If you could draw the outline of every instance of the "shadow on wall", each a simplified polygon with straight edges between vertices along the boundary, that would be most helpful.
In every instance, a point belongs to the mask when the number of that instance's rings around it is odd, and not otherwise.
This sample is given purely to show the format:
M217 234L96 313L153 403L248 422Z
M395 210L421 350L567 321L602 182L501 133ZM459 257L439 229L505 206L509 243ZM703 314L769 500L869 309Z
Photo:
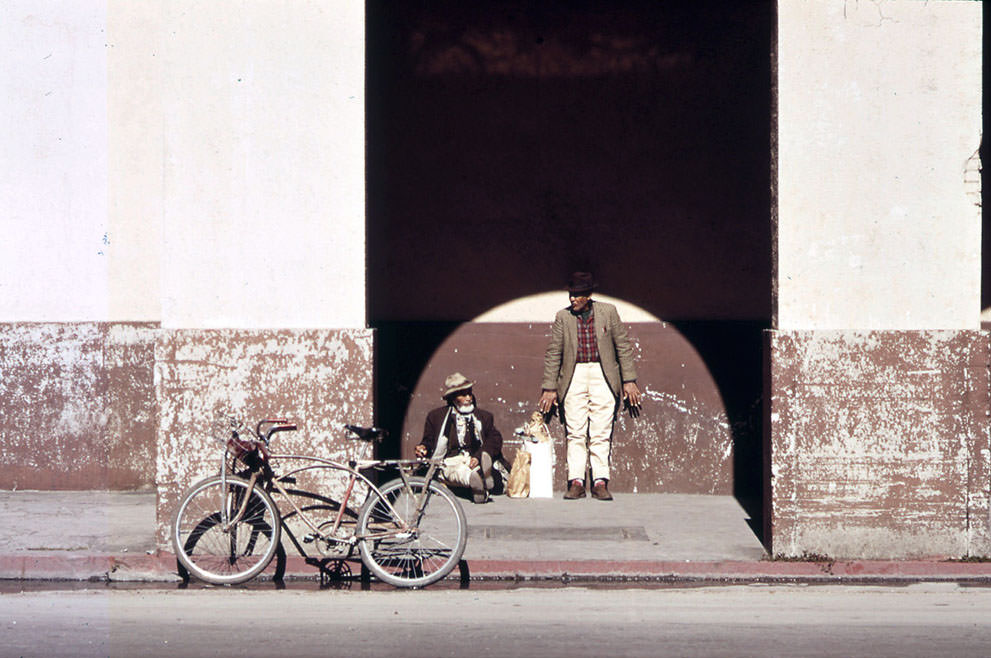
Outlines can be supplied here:
M770 53L771 3L618 1L603 4L523 1L400 3L367 2L367 206L368 318L376 329L394 322L467 322L501 303L562 286L568 273L579 268L595 272L605 291L665 319L768 321L771 312L770 155Z

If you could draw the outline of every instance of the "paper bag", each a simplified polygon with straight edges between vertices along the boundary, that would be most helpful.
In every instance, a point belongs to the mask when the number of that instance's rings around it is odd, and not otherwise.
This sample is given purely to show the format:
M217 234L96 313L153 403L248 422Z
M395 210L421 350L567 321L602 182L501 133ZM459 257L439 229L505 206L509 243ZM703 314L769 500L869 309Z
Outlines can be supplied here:
M505 488L506 495L512 498L520 498L529 496L530 486L530 468L531 454L523 450L518 450L516 454L506 487Z

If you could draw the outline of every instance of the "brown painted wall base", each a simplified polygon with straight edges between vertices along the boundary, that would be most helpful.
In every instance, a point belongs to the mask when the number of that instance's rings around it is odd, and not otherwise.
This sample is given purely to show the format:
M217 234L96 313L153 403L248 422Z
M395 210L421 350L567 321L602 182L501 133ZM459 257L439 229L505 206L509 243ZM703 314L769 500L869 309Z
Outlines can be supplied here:
M0 325L0 488L49 490L158 489L159 538L163 543L177 497L194 479L217 472L222 448L217 438L220 418L230 412L252 425L264 416L286 417L300 426L298 433L278 435L273 451L346 458L353 442L345 442L341 423L371 424L373 415L372 330L245 331L223 330L163 330L156 324L98 323L16 323ZM304 482L300 484L334 488L335 481Z
M769 362L768 453L769 481L765 537L770 537L772 554L779 556L823 555L836 558L897 558L935 556L959 557L990 554L989 517L989 333L977 331L768 331L767 338Z
M152 370L156 325L137 323L0 323L0 489L150 489L154 484L156 411Z
M285 418L299 425L298 432L276 434L271 447L273 453L312 454L335 460L346 459L355 442L346 440L342 423L372 424L372 371L373 331L369 330L326 330L167 330L160 333L155 347L156 395L159 405L157 492L159 540L164 544L172 514L183 490L198 479L218 473L224 448L219 438L227 435L226 415L232 414L252 426L263 418ZM301 489L316 485L328 494L340 483L333 478L317 481L300 481Z

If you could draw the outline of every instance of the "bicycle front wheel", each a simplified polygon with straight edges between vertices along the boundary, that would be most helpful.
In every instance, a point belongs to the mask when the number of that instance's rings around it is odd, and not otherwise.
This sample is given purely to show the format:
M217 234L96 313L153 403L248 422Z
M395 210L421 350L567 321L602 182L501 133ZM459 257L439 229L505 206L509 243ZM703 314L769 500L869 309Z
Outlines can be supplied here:
M423 587L446 577L458 564L463 554L467 539L467 524L464 512L455 496L442 484L419 477L410 477L408 489L401 479L390 481L380 489L381 497L373 491L360 512L358 522L359 549L363 562L378 579L397 587ZM423 500L422 512L417 513L418 505Z
M212 584L234 584L244 582L260 574L274 557L280 542L281 522L278 509L268 493L256 486L252 489L243 514L237 522L226 527L224 522L234 518L248 495L249 482L235 477L226 477L226 487L219 475L195 483L182 498L173 517L171 539L177 559L193 576Z

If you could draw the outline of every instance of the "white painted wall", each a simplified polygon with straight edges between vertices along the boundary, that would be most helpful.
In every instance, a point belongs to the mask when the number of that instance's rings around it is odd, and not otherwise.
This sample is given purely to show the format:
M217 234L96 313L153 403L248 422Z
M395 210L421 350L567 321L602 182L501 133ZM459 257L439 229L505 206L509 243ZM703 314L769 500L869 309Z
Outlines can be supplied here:
M364 253L363 4L345 0L280 2L275 0L112 0L102 3L49 0L8 0L0 5L0 225L6 249L0 276L0 321L161 320L166 327L357 327L365 324ZM980 2L874 2L782 0L779 4L777 326L782 329L835 328L975 328L979 319L980 238L976 152L980 135Z
M163 134L163 102L164 58L162 54L162 36L165 29L162 6L156 1L112 1L108 15L106 61L110 84L108 90L109 209L110 265L108 282L111 320L139 319L161 321L161 293L163 221L163 209L166 202L163 172L165 158Z
M0 3L0 126L0 218L6 250L0 283L0 321L161 320L165 327L277 327L344 328L365 326L364 251L364 6L351 0L241 1L231 0L111 0L107 2L16 0Z
M364 248L364 3L351 0L263 1L170 0L162 3L162 132L165 156L161 295L163 325L171 327L365 327Z
M980 315L981 221L977 152L981 136L981 2L827 1L780 0L778 4L778 205L775 326L780 329L877 329L978 328Z
M92 320L105 317L108 305L107 144L106 7L102 2L6 0L0 4L0 233L4 251L0 263L0 321Z

